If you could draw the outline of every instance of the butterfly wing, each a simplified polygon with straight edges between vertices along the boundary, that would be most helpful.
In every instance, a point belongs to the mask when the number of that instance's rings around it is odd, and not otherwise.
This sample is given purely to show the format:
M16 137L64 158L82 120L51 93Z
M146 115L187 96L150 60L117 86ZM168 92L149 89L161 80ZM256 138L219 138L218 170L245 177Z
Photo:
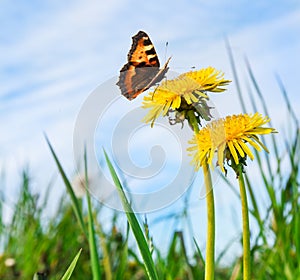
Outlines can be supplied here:
M139 31L136 35L132 37L133 42L130 50L128 54L128 63L124 65L120 72L119 80L117 84L120 88L121 92L127 99L131 100L138 96L141 93L149 88L153 85L161 80L167 71L166 63L162 70L159 69L160 65L155 49L148 35L144 31Z

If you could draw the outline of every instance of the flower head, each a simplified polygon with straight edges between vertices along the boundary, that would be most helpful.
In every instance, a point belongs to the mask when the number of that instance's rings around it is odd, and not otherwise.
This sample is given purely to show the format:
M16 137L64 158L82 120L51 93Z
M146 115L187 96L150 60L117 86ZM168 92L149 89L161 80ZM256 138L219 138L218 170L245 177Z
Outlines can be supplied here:
M15 266L16 262L14 258L6 258L4 263L6 267L11 267Z
M255 158L247 143L258 151L262 148L268 152L268 150L263 143L259 140L258 135L267 134L276 132L274 128L267 128L262 126L270 121L269 117L264 117L258 113L254 114L244 114L228 116L224 119L213 121L194 135L193 139L189 142L192 146L187 149L194 155L192 162L193 162L197 170L201 166L202 166L205 161L211 165L215 151L217 154L217 162L223 172L225 172L224 164L224 160L230 161L232 165L237 165L244 162L248 155L252 161Z
M226 89L221 87L228 84L231 81L223 79L223 73L211 67L210 67L196 71L193 71L185 73L173 80L167 80L161 83L161 85L157 87L155 91L144 97L143 108L149 108L150 110L148 114L143 120L147 123L149 122L153 125L154 122L160 115L165 116L173 112L178 113L178 118L182 120L186 119L187 113L189 111L194 111L196 115L206 120L210 120L211 116L209 112L210 107L205 103L209 99L206 92L221 92ZM198 110L200 106L202 109Z
M222 87L227 85L232 81L228 80L226 80L222 77L224 77L224 73L221 72L212 67L209 67L195 71L191 71L183 74L178 77L182 77L189 78L195 81L201 88L199 89L203 91L218 92L222 92L226 90L227 89Z

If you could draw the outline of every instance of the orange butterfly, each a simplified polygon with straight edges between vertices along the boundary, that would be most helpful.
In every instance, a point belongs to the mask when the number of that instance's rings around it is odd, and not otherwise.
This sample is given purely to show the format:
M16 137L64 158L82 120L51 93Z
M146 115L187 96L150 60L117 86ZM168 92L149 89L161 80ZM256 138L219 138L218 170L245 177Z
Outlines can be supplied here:
M128 61L123 67L120 71L119 81L117 83L122 93L127 99L132 100L140 94L161 81L164 77L168 70L168 64L171 58L171 56L164 65L162 69L159 69L160 65L159 60L154 47L148 35L144 31L139 31L136 35L132 37L133 42L130 50L128 54Z

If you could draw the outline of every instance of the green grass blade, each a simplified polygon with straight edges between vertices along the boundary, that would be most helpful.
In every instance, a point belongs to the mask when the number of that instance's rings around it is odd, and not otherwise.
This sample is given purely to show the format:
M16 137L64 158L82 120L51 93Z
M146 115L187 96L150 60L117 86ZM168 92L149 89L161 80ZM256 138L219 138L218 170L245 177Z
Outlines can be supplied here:
M112 274L112 268L111 266L112 260L114 257L114 256L110 254L109 247L109 242L107 242L107 239L100 224L98 222L97 224L97 231L99 235L101 248L102 252L102 260L103 270L105 275L105 279L109 280L113 279ZM121 278L117 278L115 279L119 279Z
M234 79L233 79L235 83L239 99L240 102L242 107L242 110L245 114L246 110L246 106L243 98L242 97L241 87L240 84L237 73L237 69L236 68L234 59L231 47L228 39L226 38L225 42L230 62L231 68L233 73Z
M296 127L299 127L299 119L298 121L297 116L290 101L285 87L279 75L277 74L275 74L275 77L278 84L281 92L283 96L287 106L287 108L291 118L294 122Z
M82 229L86 236L88 236L87 233L86 227L83 220L82 212L80 207L79 202L74 192L70 182L67 177L61 165L47 136L45 134L45 138L48 145L50 149L52 155L54 159L62 178L67 190L70 195L72 201L72 205L76 216Z
M264 228L264 224L260 214L257 202L257 200L254 193L253 188L250 181L246 173L245 175L245 179L247 188L250 198L251 203L253 208L253 211L251 213L254 217L257 222L260 229L260 233L259 233L261 236L265 245L267 244L267 240L265 234Z
M256 80L253 72L247 57L245 58L246 66L246 67L252 83L255 89L257 94L260 99L265 115L270 116L268 109L267 103L265 100L264 96L261 91L259 87L258 83ZM273 134L271 134L271 138L273 145L273 147L276 158L277 159L280 157L275 138ZM271 120L270 122L270 126L273 127L272 122Z
M240 195L233 183L232 183L225 174L220 171L219 170L219 175L221 179L225 182L235 195L238 199L240 199Z
M147 242L139 223L129 202L124 192L120 181L104 149L105 159L110 171L111 175L116 187L123 205L123 207L126 213L128 221L131 227L133 233L137 242L140 252L144 261L144 265L149 279L154 280L158 279L157 273L154 264Z
M222 259L226 254L230 248L236 241L236 237L235 237L231 239L226 245L223 250L219 253L217 258L216 259L216 267L221 266L220 263Z
M70 279L71 276L74 270L78 260L82 250L81 248L74 258L72 262L65 273L61 279L62 280L66 280Z
M117 270L116 274L116 278L114 279L123 279L124 274L126 271L126 270L128 263L128 243L126 239L125 243L124 243L121 251L120 260Z
M85 176L85 185L87 190L86 195L87 193L88 214L88 236L90 252L91 260L91 265L92 269L93 277L94 280L100 280L101 278L101 268L99 263L99 259L96 242L96 237L95 239L96 234L94 228L94 224L92 211L91 200L90 195L88 191L88 180L87 162L86 149L84 155Z
M198 244L195 238L193 236L193 240L197 250L198 255L203 265L204 268L205 266L205 260L202 254Z

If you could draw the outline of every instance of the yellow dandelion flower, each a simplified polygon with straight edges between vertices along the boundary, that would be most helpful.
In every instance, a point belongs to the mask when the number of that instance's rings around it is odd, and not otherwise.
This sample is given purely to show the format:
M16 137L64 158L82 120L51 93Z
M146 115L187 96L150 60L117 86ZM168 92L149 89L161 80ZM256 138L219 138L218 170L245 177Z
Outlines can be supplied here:
M194 155L192 162L195 166L197 170L203 165L204 161L206 161L211 162L214 154L214 149L212 149L212 144L211 137L209 129L204 128L199 131L199 133L193 137L194 138L188 142L192 145L192 146L188 148L188 152L189 151L195 154Z
M215 69L215 68L211 67L207 67L207 68L202 69L185 73L179 76L180 77L185 77L193 79L196 82L201 86L201 90L203 91L218 92L222 92L226 90L226 88L222 88L222 86L228 85L231 81L230 80L226 80L222 77L224 77L224 73Z
M204 114L202 109L201 111L204 116L200 114L200 118L209 119L210 114L205 112L210 109L205 102L209 99L205 91L220 92L226 90L220 87L229 83L231 81L223 79L223 74L212 67L207 67L209 68L188 72L181 75L177 78L173 80L167 80L163 82L157 87L155 91L144 97L143 108L151 109L142 121L153 123L160 115L165 116L174 111L180 112L190 110L197 111L197 104L205 107ZM180 114L180 116L184 116L186 114Z
M194 135L193 139L189 142L192 146L187 149L194 155L192 162L198 170L200 166L202 166L205 161L211 165L212 163L214 153L217 152L218 165L220 166L222 171L225 172L224 164L224 160L229 160L236 165L237 165L245 160L248 155L252 161L255 158L247 143L258 151L262 148L268 153L268 150L259 139L257 135L267 134L276 132L274 128L267 128L262 126L270 121L269 117L264 117L258 113L254 114L244 114L228 116L224 119L213 121Z

